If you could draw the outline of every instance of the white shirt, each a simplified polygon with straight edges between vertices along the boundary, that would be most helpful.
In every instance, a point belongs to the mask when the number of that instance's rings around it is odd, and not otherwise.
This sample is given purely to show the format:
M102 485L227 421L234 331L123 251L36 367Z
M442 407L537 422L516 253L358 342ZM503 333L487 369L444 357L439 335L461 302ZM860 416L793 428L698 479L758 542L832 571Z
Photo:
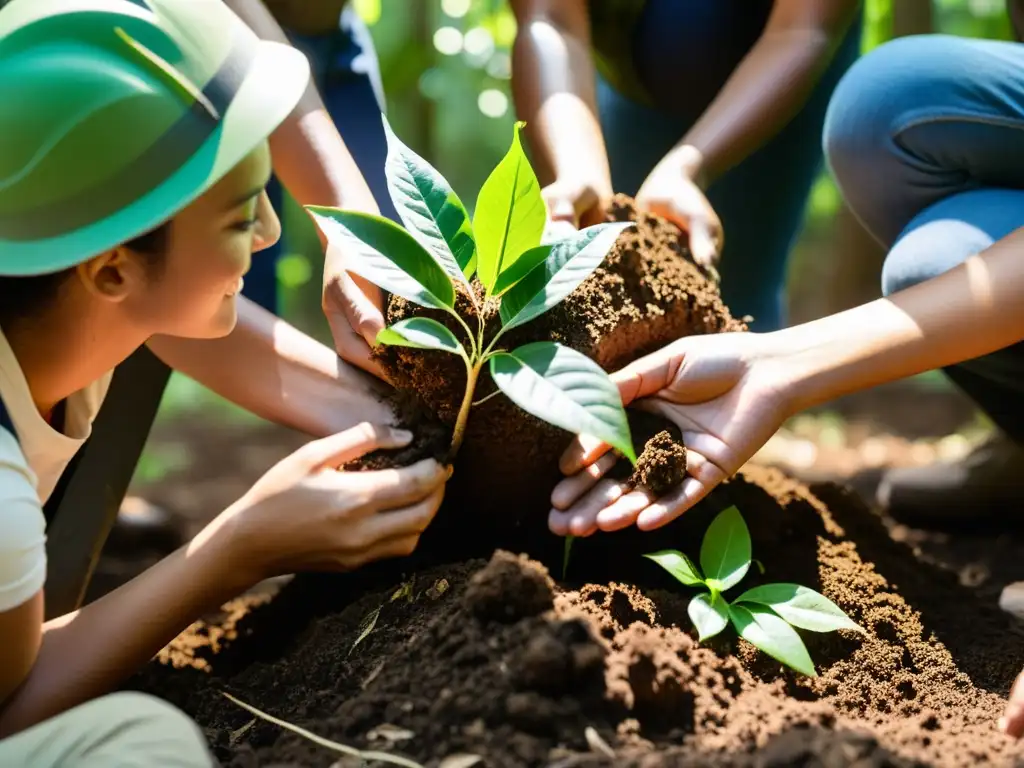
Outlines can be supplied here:
M45 520L42 507L52 492L65 468L91 433L92 424L109 389L112 371L68 398L66 402L64 432L57 431L45 421L36 408L21 368L4 335L0 330L0 396L14 426L17 437L0 426L0 611L7 611L24 603L43 587L46 575Z

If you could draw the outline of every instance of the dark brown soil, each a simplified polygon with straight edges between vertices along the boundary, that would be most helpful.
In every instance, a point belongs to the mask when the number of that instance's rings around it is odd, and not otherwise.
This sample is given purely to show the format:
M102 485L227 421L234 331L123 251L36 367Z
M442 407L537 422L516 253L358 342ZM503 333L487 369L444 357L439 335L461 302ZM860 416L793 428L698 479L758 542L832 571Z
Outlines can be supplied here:
M217 654L200 652L210 630L199 625L173 644L205 671L154 665L136 685L158 692L196 717L228 766L330 766L339 758L328 750L252 718L219 695L221 691L349 746L390 750L435 767L451 754L476 754L486 766L583 765L632 766L919 766L1013 765L1024 751L994 730L1008 686L1024 661L1024 643L995 605L981 605L952 575L930 567L888 536L877 517L833 485L813 492L776 471L751 467L666 531L647 535L646 549L616 535L577 540L570 571L596 575L584 583L554 584L543 565L499 550L489 559L434 567L372 591L326 592L322 579L300 578L238 625L239 640ZM743 512L766 576L748 576L743 588L763 580L797 581L823 591L868 632L803 635L820 674L815 680L797 676L727 632L699 646L685 612L691 592L681 588L638 554L672 544L696 557L701 533L718 510L734 502ZM380 609L374 629L356 645L368 615ZM918 611L901 594L913 595ZM608 758L598 740L615 753Z
M680 484L686 475L686 450L682 443L675 440L668 430L662 430L646 442L629 483L634 487L645 489L656 497L662 496Z
M1012 765L1024 751L995 731L1006 692L1024 662L1024 644L1010 618L888 531L857 498L831 485L811 490L777 471L749 467L672 524L654 532L625 531L575 540L566 580L556 585L547 572L562 562L562 541L548 533L545 518L559 454L570 438L496 397L474 411L443 509L413 557L338 576L301 576L242 619L238 601L212 623L198 622L132 683L170 699L198 719L224 763L233 766L354 766L359 764L250 716L220 695L225 691L278 717L355 747L396 752L434 768L462 766L819 766L838 767ZM513 345L548 337L584 352L610 370L678 336L743 328L724 309L714 288L688 260L678 230L644 216L635 231L624 234L607 263L564 303L508 341ZM727 632L698 645L685 609L692 594L641 554L674 547L696 557L702 534L716 513L734 503L743 513L765 573L748 575L742 589L767 580L803 583L825 593L867 633L803 634L819 675L801 678ZM402 409L422 439L400 456L375 457L380 465L443 453L464 378L457 362L440 353L386 349L381 356L388 374L404 391ZM642 449L672 452L674 473L649 470L644 482L678 483L678 432L641 414L633 414L634 442ZM391 301L392 322L411 310L403 301ZM626 201L618 201L615 218L632 217ZM431 434L423 439L426 414L437 413Z

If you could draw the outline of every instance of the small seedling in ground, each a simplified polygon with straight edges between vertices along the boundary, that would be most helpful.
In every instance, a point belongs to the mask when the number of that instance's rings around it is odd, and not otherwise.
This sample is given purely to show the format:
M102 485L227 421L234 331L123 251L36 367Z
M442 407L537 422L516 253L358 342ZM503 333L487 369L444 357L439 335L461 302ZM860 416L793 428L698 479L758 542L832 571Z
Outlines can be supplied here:
M431 318L413 317L400 321L378 333L377 343L443 351L460 356L466 364L466 387L453 429L450 458L457 452L463 440L479 377L486 364L497 389L528 413L572 433L593 435L636 462L628 423L617 388L599 365L580 353L549 340L531 343L510 351L498 346L505 333L533 320L562 301L598 267L628 223L606 223L588 227L551 243L541 244L547 216L539 185L520 143L521 122L515 125L512 146L481 187L472 223L462 202L447 182L431 165L399 141L382 115L389 146L385 169L389 191L405 228L379 216L333 208L306 206L319 227L348 259L345 269L417 305L442 311L453 317L466 336L461 341L449 328ZM483 306L470 283L474 276L483 288L484 302L498 300L501 328L486 338ZM455 309L458 293L466 294L474 309L476 328L471 328Z
M688 607L688 614L698 631L699 641L715 636L731 623L740 636L770 656L803 674L814 677L816 673L807 649L795 628L818 632L841 630L865 631L830 600L810 588L790 583L776 583L757 586L728 601L722 595L745 578L752 561L749 531L737 507L731 506L716 516L706 532L700 549L700 564L703 572L684 554L676 550L665 550L645 555L665 569L685 586L705 586L708 591L695 595Z

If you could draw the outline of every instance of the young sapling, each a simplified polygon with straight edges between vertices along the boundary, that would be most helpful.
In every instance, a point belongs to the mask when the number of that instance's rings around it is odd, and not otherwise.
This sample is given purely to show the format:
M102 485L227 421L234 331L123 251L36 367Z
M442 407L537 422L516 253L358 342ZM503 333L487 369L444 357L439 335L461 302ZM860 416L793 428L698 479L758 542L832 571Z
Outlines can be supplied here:
M716 516L706 532L700 549L700 569L684 554L676 550L665 550L646 555L686 586L705 587L708 591L697 594L688 605L688 614L698 631L699 641L715 636L731 623L740 636L777 660L803 674L814 677L816 672L805 645L794 628L818 632L826 632L844 629L863 632L839 607L818 592L806 587L789 583L766 584L750 589L728 602L722 594L736 586L746 575L752 562L750 534L737 507L731 506Z
M442 311L453 317L466 336L462 341L443 324L426 316L404 319L378 333L377 343L443 351L460 356L466 365L466 387L454 426L450 452L452 458L461 446L479 378L486 364L497 389L528 413L568 431L597 437L636 463L627 419L617 388L600 366L579 352L554 342L540 341L509 350L499 345L505 333L533 320L562 301L598 267L628 223L606 223L588 227L551 243L541 243L547 216L538 181L519 142L522 123L515 124L512 146L481 187L472 222L460 199L440 173L400 141L382 116L389 146L385 169L389 192L405 228L379 216L333 208L306 206L319 227L345 255L347 270L417 305ZM499 301L500 330L486 338L483 307L470 281L475 277L483 288L483 301ZM475 311L475 329L454 309L459 292L466 294Z

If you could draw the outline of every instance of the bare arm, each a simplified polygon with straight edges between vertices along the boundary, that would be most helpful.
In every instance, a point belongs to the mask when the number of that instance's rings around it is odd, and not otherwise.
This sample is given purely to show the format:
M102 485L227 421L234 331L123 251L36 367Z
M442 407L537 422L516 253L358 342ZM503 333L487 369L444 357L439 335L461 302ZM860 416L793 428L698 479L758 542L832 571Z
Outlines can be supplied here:
M144 664L202 612L212 609L250 586L253 581L240 575L239 562L215 540L219 534L207 529L193 542L130 582L80 610L44 624L41 647L20 687L0 705L0 739L109 691ZM41 625L42 599L42 592L23 610L35 613L35 634ZM9 623L22 608L0 615L6 655ZM24 615L22 634L30 617Z
M44 599L42 589L31 598L18 606L6 611L0 612L0 635L3 639L0 649L0 708L22 684L28 676L38 655L42 639L42 627L44 616Z
M591 59L589 24L585 0L511 0L510 4L516 16L518 31L513 47L512 88L517 115L527 123L526 131L542 183L588 174L588 181L599 195L611 195L611 181L604 141L597 114L594 69Z
M238 299L239 322L232 333L223 339L201 340L154 336L147 346L171 367L193 378L229 400L267 419L315 436L323 436L339 432L363 421L390 425L395 419L392 411L380 400L383 384L339 359L335 352L244 297Z
M788 368L788 395L793 413L852 392L981 356L1024 340L1024 260L1024 229L1020 229L946 273L884 299L772 334L782 367Z
M702 115L672 152L681 154L687 174L705 187L772 139L803 107L830 61L854 17L859 0L777 0L764 32Z
M270 138L275 173L299 203L342 207L378 214L378 208L369 188L327 111L315 84L311 81L303 97L292 114ZM225 0L226 4L263 39L289 44L288 38L278 23L260 0Z

